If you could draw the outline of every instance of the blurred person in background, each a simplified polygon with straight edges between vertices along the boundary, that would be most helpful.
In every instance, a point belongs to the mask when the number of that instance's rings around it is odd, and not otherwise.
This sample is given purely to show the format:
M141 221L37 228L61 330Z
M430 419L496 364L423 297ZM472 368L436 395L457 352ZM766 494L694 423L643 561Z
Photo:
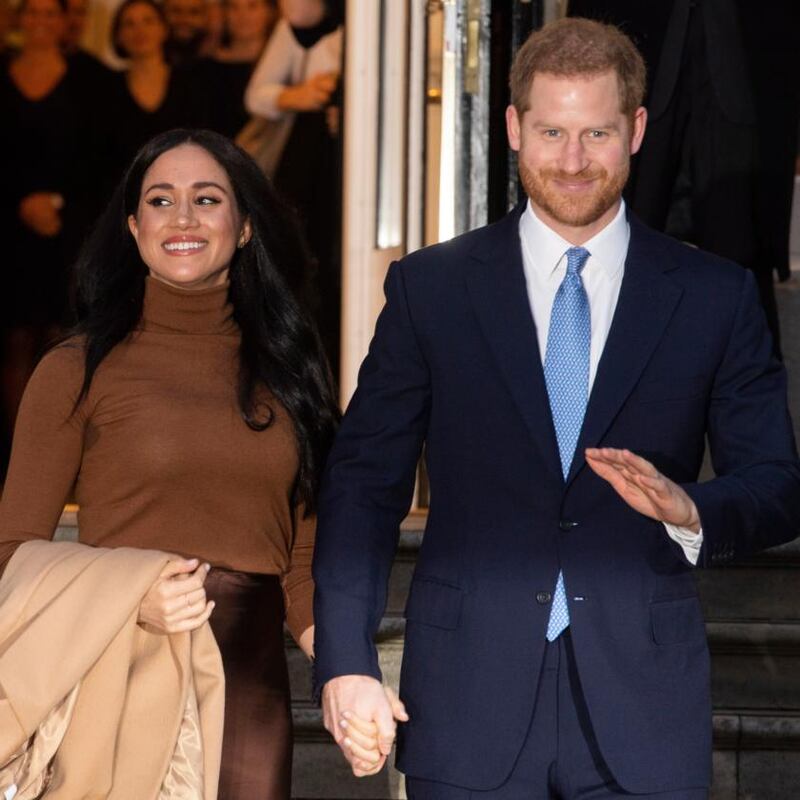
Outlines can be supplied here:
M338 375L340 312L340 277L339 256L340 208L338 99L337 95L342 58L344 13L342 3L335 0L280 0L281 18L245 92L245 105L252 114L271 120L283 120L287 129L281 132L287 137L274 172L274 184L296 210L317 263L315 283L317 298L316 321L334 371Z
M90 0L66 0L66 21L64 35L62 39L62 46L64 53L69 61L70 68L75 70L79 80L86 85L88 91L95 92L97 96L106 96L111 87L112 79L112 71L82 45L90 10Z
M209 127L232 138L244 127L249 118L244 102L244 95L256 63L262 54L278 20L278 10L276 0L223 0L222 5L224 26L221 44L210 58L202 60L202 70L206 74L212 99L210 103L211 118Z
M189 69L170 65L164 53L169 33L164 9L152 0L125 0L118 9L112 23L112 46L118 56L129 61L126 70L115 77L115 89L109 100L109 111L106 124L114 181L119 178L124 168L143 144L157 134L177 127L205 127L206 121L203 80Z
M5 63L10 50L10 46L8 40L9 35L12 29L13 19L13 15L9 0L0 0L0 63Z
M177 66L191 63L204 54L204 47L208 36L211 19L208 0L165 0L163 6L168 32L168 36L165 43L165 52L169 63Z
M10 437L22 391L44 346L68 319L70 266L100 199L86 179L95 175L94 102L61 48L67 20L66 0L24 0L19 9L20 51L4 63L0 76L0 173L3 177L2 221L4 282L2 320L2 423L6 437Z

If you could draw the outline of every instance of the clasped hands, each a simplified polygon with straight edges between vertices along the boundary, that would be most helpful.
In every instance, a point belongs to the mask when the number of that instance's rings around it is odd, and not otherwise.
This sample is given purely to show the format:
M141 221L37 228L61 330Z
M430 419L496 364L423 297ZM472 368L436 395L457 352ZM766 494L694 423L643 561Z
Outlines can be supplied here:
M334 738L350 765L355 776L360 777L375 775L382 769L392 748L395 738L397 721L408 721L409 717L403 704L392 689L384 686L374 678L362 675L345 675L331 679L325 684L322 694L323 717L325 727Z

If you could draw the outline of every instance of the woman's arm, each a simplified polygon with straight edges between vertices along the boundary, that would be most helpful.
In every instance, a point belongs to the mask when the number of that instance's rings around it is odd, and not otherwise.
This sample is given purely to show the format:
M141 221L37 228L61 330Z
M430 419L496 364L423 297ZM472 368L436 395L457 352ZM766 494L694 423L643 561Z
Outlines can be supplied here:
M294 538L290 553L290 566L282 578L282 584L286 614L286 621L293 638L309 658L313 657L313 601L314 587L311 570L316 529L316 515L304 518L304 506L296 506L294 517Z
M52 537L80 467L87 416L86 400L72 413L83 379L83 350L75 344L68 343L53 350L44 357L35 370L26 388L17 417L9 467L0 505L0 570L4 569L17 547L25 541Z

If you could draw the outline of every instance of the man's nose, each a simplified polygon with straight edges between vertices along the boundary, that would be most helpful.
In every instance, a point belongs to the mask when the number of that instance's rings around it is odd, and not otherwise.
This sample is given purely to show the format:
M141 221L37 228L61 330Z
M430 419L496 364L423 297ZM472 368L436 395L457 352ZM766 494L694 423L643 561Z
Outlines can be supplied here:
M588 164L588 160L585 148L580 138L568 140L564 145L561 155L560 166L563 171L572 174L576 174L582 171Z

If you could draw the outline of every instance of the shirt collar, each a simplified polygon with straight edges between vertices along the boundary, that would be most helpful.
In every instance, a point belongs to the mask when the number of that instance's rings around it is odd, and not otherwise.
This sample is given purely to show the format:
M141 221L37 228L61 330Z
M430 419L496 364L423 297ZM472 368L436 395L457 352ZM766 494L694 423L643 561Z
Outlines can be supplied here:
M547 226L534 212L529 200L520 220L520 234L534 268L548 276L556 270L566 251L573 245ZM622 269L628 248L630 233L625 203L622 199L618 212L612 221L593 237L582 245L591 255L591 260L597 263L612 278Z

